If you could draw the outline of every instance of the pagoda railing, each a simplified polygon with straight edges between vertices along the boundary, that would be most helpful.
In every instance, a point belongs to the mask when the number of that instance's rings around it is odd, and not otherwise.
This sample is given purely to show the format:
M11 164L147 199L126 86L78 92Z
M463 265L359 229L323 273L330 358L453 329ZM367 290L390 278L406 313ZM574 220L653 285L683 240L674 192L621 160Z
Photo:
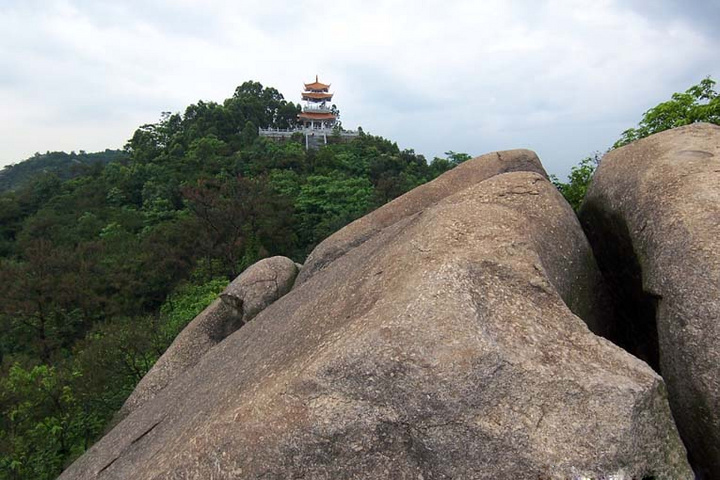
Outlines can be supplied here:
M270 136L275 135L280 136L291 135L295 133L300 133L304 134L311 133L323 133L329 135L335 134L336 132L341 136L355 136L359 135L359 131L347 130L337 130L333 128L324 128L319 126L314 128L306 127L298 127L289 129L269 128L265 129L260 127L259 134Z
M308 112L327 113L332 113L331 109L326 107L314 107L308 106L304 108L303 107L303 112Z

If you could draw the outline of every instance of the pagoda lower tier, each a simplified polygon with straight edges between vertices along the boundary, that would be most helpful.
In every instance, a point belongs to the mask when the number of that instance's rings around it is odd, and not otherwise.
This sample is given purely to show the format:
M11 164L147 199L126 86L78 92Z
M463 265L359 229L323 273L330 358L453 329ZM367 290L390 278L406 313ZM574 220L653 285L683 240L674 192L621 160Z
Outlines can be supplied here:
M310 121L336 121L337 116L331 113L319 112L314 112L304 111L297 116L301 121L305 120Z

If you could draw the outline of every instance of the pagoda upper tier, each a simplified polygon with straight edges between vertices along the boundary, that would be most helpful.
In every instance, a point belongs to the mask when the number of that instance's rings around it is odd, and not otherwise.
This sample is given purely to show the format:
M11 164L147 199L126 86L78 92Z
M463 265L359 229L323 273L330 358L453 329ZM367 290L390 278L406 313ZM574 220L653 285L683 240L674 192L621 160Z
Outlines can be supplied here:
M315 82L309 83L304 84L306 91L315 92L329 92L330 84L324 84L318 81L318 76L316 75Z

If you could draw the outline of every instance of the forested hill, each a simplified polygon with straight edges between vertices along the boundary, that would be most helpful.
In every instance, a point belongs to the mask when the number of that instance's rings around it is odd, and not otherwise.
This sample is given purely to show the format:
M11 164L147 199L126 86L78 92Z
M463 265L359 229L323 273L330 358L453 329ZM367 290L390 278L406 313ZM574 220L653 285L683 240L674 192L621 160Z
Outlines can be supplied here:
M362 134L352 142L334 144L306 152L301 142L278 144L257 136L257 127L292 127L300 106L285 100L277 90L247 81L222 103L201 102L189 106L183 113L163 114L159 122L138 128L126 146L127 155L105 151L116 160L86 170L74 178L63 180L63 175L39 175L13 190L0 193L0 319L0 479L51 479L98 438L126 397L176 335L239 272L262 257L282 254L302 263L310 249L329 234L371 210L450 169L469 156L449 152L449 158L430 161L383 138Z
M66 180L86 174L93 168L99 168L112 161L125 159L127 155L121 150L113 150L107 149L102 152L87 153L81 150L78 154L74 151L70 153L62 152L48 152L44 154L37 153L32 157L13 165L9 165L0 170L0 193L17 189L27 184L40 175L56 176L61 180Z

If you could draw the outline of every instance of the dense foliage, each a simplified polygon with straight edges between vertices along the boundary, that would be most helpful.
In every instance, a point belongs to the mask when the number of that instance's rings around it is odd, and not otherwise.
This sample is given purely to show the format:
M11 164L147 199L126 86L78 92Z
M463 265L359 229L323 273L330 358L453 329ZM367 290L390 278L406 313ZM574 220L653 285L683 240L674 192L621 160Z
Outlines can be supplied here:
M579 209L586 194L596 168L600 160L600 156L597 152L595 155L586 158L580 161L578 165L572 167L566 183L559 181L556 176L551 175L551 179L556 187L575 211Z
M310 249L330 233L367 212L464 161L469 156L453 152L428 164L423 157L381 138L363 134L349 143L337 143L307 152L300 142L275 143L257 136L257 127L287 127L294 124L299 107L284 100L277 90L247 81L224 103L202 102L189 106L182 114L164 114L159 122L139 127L127 144L125 156L68 180L49 174L37 176L18 189L0 194L0 290L5 294L0 309L0 479L51 479L101 435L116 410L177 334L235 275L262 257L281 254L302 262Z
M661 103L645 112L641 120L636 128L631 128L623 132L620 139L614 144L612 148L618 148L640 139L659 132L677 127L699 122L705 122L720 125L720 93L715 91L716 82L708 76L698 84L691 87L683 93L674 93L670 100ZM598 153L592 157L588 157L572 168L567 183L559 181L556 176L551 176L552 181L574 209L578 210L585 196L595 170L600 160Z
M637 128L631 128L623 132L621 138L614 144L613 148L621 147L634 141L662 131L694 123L701 122L720 124L720 94L715 89L716 82L708 76L698 84L691 87L683 93L674 93L670 100L661 103L645 112Z

